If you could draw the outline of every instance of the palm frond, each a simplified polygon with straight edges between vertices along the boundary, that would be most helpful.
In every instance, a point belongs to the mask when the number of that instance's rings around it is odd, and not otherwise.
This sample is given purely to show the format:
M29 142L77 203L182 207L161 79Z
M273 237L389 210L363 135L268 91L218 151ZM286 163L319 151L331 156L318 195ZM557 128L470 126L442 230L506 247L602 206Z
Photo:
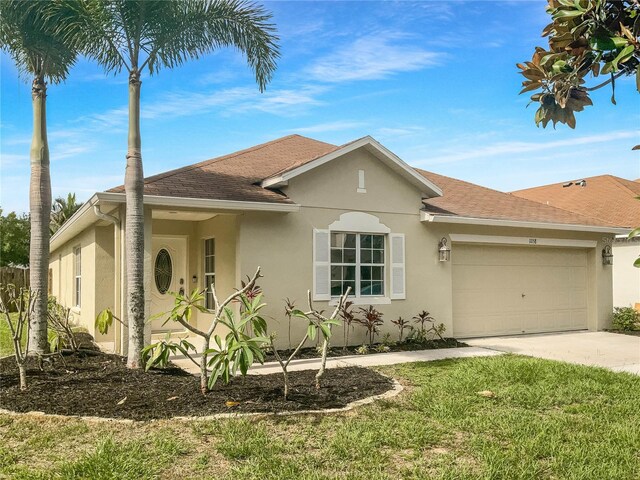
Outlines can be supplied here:
M21 75L25 77L40 77L52 83L58 83L66 78L77 57L77 49L65 36L60 34L58 25L65 20L59 9L59 3L21 0L4 0L1 7L0 22L0 47L10 55L16 64Z

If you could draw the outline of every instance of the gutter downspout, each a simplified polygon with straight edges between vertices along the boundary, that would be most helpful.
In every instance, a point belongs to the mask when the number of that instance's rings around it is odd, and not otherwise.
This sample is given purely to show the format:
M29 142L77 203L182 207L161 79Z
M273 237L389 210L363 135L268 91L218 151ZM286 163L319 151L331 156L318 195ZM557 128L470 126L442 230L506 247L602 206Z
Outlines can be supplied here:
M114 307L118 305L120 311L116 313L122 319L122 307L121 302L122 296L119 286L121 282L119 282L122 267L121 263L122 253L121 234L120 236L121 224L119 218L109 214L104 213L100 210L100 206L96 204L93 207L94 214L100 219L108 222L114 225L114 300ZM114 353L122 354L122 326L119 324L114 330Z

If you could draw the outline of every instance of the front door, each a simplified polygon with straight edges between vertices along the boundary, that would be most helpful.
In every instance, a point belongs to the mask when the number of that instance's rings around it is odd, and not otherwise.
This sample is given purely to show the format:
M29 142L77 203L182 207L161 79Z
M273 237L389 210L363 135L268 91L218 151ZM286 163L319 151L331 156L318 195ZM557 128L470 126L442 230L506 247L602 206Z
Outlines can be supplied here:
M174 297L171 293L185 293L187 286L187 242L185 237L174 237L154 236L152 242L152 270L151 303L151 323L152 333L159 333L171 331L183 331L184 329L179 323L172 321L163 324L167 317L166 315L157 316L170 311L174 304Z

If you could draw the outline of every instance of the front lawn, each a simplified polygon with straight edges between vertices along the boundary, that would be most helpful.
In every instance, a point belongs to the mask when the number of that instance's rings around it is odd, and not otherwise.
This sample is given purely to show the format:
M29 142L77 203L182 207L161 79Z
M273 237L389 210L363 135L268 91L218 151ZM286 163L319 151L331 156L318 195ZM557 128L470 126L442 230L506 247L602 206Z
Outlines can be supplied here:
M0 477L23 479L39 478L90 479L134 478L301 479L478 479L640 479L640 377L591 368L516 356L501 356L403 365L381 369L411 385L405 395L341 414L183 422L166 420L150 423L88 423L82 421L0 415ZM482 391L493 392L487 396L477 394Z
M0 357L11 355L14 354L12 337L10 329L7 323L6 319L3 314L0 318ZM25 327L23 334L24 341L26 337L27 332ZM10 314L13 320L17 315L15 312Z

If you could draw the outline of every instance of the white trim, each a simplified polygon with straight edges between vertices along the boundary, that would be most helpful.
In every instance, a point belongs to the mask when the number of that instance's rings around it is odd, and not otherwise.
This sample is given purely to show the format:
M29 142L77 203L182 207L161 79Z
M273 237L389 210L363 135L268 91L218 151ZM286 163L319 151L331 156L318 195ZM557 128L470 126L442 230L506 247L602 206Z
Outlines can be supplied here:
M350 143L332 152L318 158L301 166L284 173L267 178L260 184L264 188L275 188L287 185L289 180L295 177L360 148L365 147L374 154L382 161L402 175L425 194L430 197L442 196L442 190L407 164L396 155L370 136L367 136Z
M281 212L299 212L300 204L292 204L265 202L227 200L164 196L150 195L144 195L144 204L151 206L161 206L191 208L234 210L268 211ZM125 203L125 193L104 192L96 194L101 201L106 201L120 203Z
M499 244L503 245L530 246L534 247L539 246L567 247L582 248L595 248L597 245L597 241L593 240L565 239L528 237L504 236L479 235L463 234L449 234L451 242L464 243Z
M340 215L339 219L329 225L329 230L333 232L375 233L380 233L387 234L391 232L390 228L380 222L379 218L370 214L362 212L348 212Z
M367 192L366 188L365 177L365 170L360 169L359 171L358 169L358 184L357 193L365 193Z
M386 296L377 296L375 297L371 296L357 297L350 294L347 300L353 303L352 304L357 306L362 305L387 305L392 303L390 297ZM328 304L329 306L333 306L337 305L339 297L332 297Z
M629 230L617 227L596 226L573 224L551 223L544 222L524 221L493 219L443 215L437 215L431 214L425 211L420 212L422 222L480 225L543 229L556 230L577 231L607 233L625 233Z

